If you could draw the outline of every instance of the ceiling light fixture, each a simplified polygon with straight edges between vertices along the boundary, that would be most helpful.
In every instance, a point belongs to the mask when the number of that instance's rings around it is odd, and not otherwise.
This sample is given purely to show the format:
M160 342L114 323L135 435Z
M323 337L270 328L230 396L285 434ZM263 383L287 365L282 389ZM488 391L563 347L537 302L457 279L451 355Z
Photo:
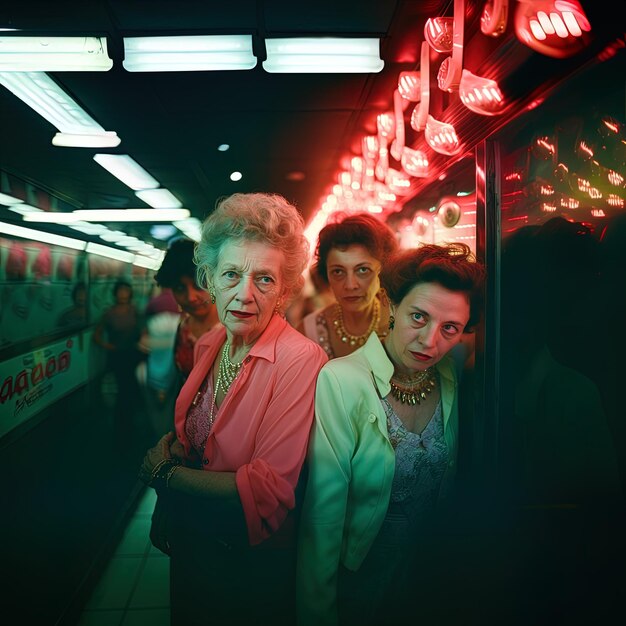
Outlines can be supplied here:
M38 230L7 223L0 222L0 233L26 239L65 247L78 250L85 250L85 242L83 241L54 234Z
M194 35L190 36L124 37L125 58L122 65L128 72L140 72L242 70L253 69L258 62L252 51L252 35Z
M159 187L159 182L155 179L135 161L129 155L122 155L104 154L98 153L93 157L96 162L129 187L135 191L149 189L154 189Z
M55 127L62 133L77 134L107 134L105 130L90 116L48 76L43 72L0 72L0 83Z
M201 238L201 229L202 225L200 221L196 218L187 218L187 219L179 221L174 222L173 225L191 239L197 242L199 242Z
M439 88L444 91L452 92L458 90L462 71L464 39L465 0L454 0L453 34L452 37L452 54L443 61L440 66L437 78Z
M517 4L514 21L516 35L521 42L538 52L554 58L566 58L582 50L587 44L591 27L588 19L578 0L519 0Z
M220 144L217 149L219 151L223 152L228 151L230 147L229 144Z
M128 263L132 263L136 256L132 253L120 250L92 242L88 242L85 249L87 253L90 253L117 260Z
M230 174L230 180L236 182L242 179L243 176L241 172L237 171L235 171Z
M506 29L508 14L508 0L486 0L481 17L481 32L486 35L497 37L503 34Z
M86 209L69 212L51 212L29 213L23 217L24 221L47 223L71 224L78 222L166 222L185 219L190 216L189 210L180 208L173 209Z
M425 24L424 31L424 38L433 50L439 53L449 53L452 51L453 23L453 18L449 17L437 17L433 18L428 18Z
M44 211L41 209L25 203L18 203L20 204L15 204L8 206L8 210L23 215L42 212Z
M149 189L136 192L137 197L155 209L179 209L182 207L182 203L167 189L163 188L157 189ZM172 219L185 219L180 217Z
M425 40L421 45L420 64L420 77L421 75L420 86L421 96L419 102L414 109L411 116L410 123L411 127L418 132L424 129L427 123L430 100L430 68L429 45Z
M60 71L109 71L113 64L107 53L106 37L37 37L16 35L18 36L0 36L0 72L37 72Z
M366 38L307 37L303 38L287 38L265 39L267 60L262 63L264 69L271 73L377 73L383 69L384 63L380 57L380 43L378 38Z
M432 116L428 114L428 119L424 133L424 137L429 146L435 151L442 154L451 156L458 153L461 148L459 140L453 125L448 123L438 121Z
M478 114L492 116L503 112L504 108L504 99L502 94L496 81L475 75L464 68L459 86L459 95L462 102L467 108Z
M24 201L20 199L4 193L0 193L0 205L9 206L23 203Z
M111 148L116 147L122 142L115 132L111 131L105 131L101 133L84 134L68 133L56 133L52 140L53 145L59 147L74 147L97 148Z

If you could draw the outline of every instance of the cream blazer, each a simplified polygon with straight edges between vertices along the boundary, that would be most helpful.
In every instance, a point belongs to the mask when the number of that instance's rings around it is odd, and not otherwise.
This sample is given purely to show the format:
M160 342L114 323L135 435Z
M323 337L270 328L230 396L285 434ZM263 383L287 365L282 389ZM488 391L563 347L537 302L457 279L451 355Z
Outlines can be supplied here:
M389 393L393 366L376 334L372 333L365 345L350 355L328 361L321 370L317 380L315 400L315 418L307 455L309 473L298 538L297 588L298 626L323 626L337 624L337 576L340 563L350 570L357 570L363 561L381 526L388 507L395 468L395 454L388 436L386 416L380 400ZM440 498L445 497L455 471L458 427L457 382L452 358L446 357L436 365L439 374L445 438L449 452L449 464L442 483Z

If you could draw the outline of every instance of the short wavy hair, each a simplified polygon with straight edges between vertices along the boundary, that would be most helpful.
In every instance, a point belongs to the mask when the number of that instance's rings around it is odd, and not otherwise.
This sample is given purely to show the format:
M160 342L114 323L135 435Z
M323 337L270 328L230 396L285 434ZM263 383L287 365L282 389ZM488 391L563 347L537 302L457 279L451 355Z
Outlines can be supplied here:
M188 277L195 281L197 268L194 262L194 251L195 243L192 239L181 238L172 242L169 247L159 269L154 277L157 284L162 287L167 288L172 288L180 283L182 277Z
M470 316L464 332L470 332L480 319L483 306L483 287L485 276L485 269L482 263L478 262L468 246L462 243L449 243L444 245L424 244L417 248L403 251L388 260L381 273L381 283L384 287L392 304L398 306L411 289L420 283L436 283L452 291L468 294L470 305Z
M327 259L330 252L333 248L346 248L351 245L363 245L371 255L384 265L388 257L397 251L398 245L394 232L387 225L371 214L359 213L345 217L337 222L328 224L320 231L315 253L316 263L312 269L324 283L328 285Z
M205 220L202 226L200 242L196 245L194 259L197 266L197 284L206 290L212 285L221 250L229 242L253 241L267 244L283 251L285 260L281 275L288 295L280 307L284 309L289 302L298 295L304 283L303 272L308 262L310 251L309 244L304 235L304 221L298 210L281 195L268 193L236 193L217 201L215 210Z

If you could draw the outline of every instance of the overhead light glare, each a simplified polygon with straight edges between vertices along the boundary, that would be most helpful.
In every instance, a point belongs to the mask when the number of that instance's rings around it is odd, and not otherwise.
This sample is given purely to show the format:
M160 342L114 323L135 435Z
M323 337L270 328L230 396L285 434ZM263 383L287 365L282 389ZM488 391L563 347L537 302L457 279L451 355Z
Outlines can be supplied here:
M0 72L0 83L41 116L63 133L78 134L100 134L106 131L92 118L48 76L43 72Z
M222 152L228 151L230 147L229 144L227 144L223 143L225 144L220 144L217 149Z
M107 53L106 37L36 37L20 36L0 36L0 72L45 72L68 71L109 71L113 64Z
M32 214L44 213L42 209L33 206L25 203L15 204L8 207L8 210L20 214L24 216Z
M153 177L142 167L128 155L120 155L104 154L98 153L93 157L96 162L129 187L136 191L150 189L155 189L159 187L159 182Z
M23 203L23 200L4 193L0 193L0 205L10 206Z
M180 208L176 209L94 209L78 210L71 212L52 212L30 213L24 215L24 221L50 223L71 224L81 222L151 222L172 221L184 219L191 215L188 209Z
M141 200L155 209L178 209L182 207L182 203L168 190L164 188L152 189L140 191L137 191L136 194ZM173 219L184 219L179 217Z
M50 233L3 222L0 222L0 233L26 239L50 244L78 250L84 250L86 242Z
M135 254L100 244L88 242L85 249L87 253L95 254L101 256L124 262L131 263L135 260Z
M263 62L263 68L269 73L377 73L383 69L384 63L380 57L380 41L376 38L343 38L325 37L315 38L288 38L266 39L267 60Z
M121 141L115 132L111 131L105 131L101 133L84 134L66 133L56 133L52 140L53 145L59 147L74 147L97 148L110 148L117 147Z
M172 224L187 236L194 241L199 242L201 238L201 222L196 218L188 218L185 220L177 221Z
M241 172L237 171L235 171L230 174L230 180L235 182L241 180L243 176Z
M252 51L252 35L194 35L188 36L124 37L125 58L122 65L128 72L140 72L238 70L253 69L258 62Z
M515 16L515 33L520 41L539 53L555 58L565 58L580 52L589 42L590 38L591 26L583 8L578 0L519 0L516 7Z

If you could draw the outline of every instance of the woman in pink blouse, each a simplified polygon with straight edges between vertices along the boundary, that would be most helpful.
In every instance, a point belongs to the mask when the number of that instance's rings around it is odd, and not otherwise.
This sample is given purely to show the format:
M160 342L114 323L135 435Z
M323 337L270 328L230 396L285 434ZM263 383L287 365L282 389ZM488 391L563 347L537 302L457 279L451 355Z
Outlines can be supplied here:
M176 433L168 433L146 454L139 477L160 494L151 534L154 545L171 556L171 616L173 625L216 624L287 624L293 621L294 538L293 513L296 503L296 491L312 422L316 376L327 358L320 347L287 324L282 313L301 287L309 250L299 212L281 196L258 193L233 195L220 201L203 225L201 242L195 247L199 284L207 289L216 306L221 324L205 334L196 345L195 364L177 400L175 416Z

